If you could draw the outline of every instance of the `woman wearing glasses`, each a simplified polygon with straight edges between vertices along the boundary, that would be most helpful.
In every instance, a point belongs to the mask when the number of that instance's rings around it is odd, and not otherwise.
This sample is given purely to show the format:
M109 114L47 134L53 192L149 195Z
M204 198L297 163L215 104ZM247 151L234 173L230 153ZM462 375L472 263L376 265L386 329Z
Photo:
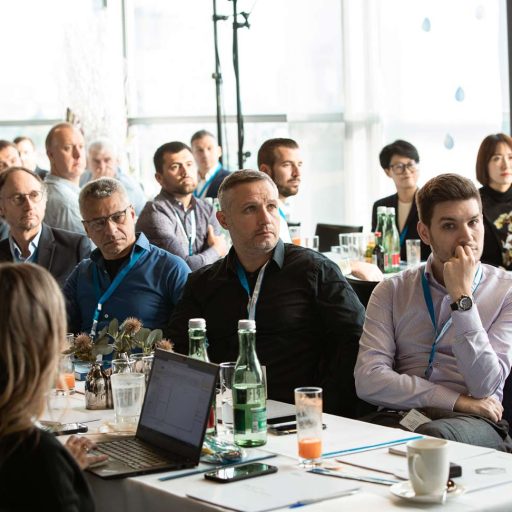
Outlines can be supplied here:
M419 154L416 148L408 142L403 140L397 140L382 149L379 156L380 163L387 176L393 180L397 193L374 202L372 213L372 232L377 228L377 210L378 206L394 207L397 228L400 235L401 260L406 261L406 239L420 239L417 231L418 215L415 199L417 190ZM430 253L430 248L421 241L421 259L425 261Z
M484 246L481 262L503 267L507 270L512 270L512 138L505 134L500 133L487 136L482 142L478 152L476 164L476 178L483 186L480 190L482 201L485 231Z
M72 435L66 449L55 436L38 428L35 423L45 410L47 395L54 382L60 353L64 346L66 330L64 300L56 281L43 267L32 264L3 263L0 268L0 338L2 345L0 352L0 457L0 509L12 511L37 510L41 508L55 512L73 511L86 512L95 510L89 488L80 468L99 460L99 456L88 456L88 450L95 445L87 439Z

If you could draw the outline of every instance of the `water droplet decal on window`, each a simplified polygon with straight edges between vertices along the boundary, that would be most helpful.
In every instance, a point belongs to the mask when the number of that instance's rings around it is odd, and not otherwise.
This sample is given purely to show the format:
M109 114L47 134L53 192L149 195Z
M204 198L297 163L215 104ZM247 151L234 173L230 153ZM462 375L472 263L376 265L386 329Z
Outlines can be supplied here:
M453 137L449 134L447 134L444 140L444 145L446 148L450 150L453 149L454 145L454 141Z
M461 88L463 87L458 87L455 94L455 99L460 102L464 101L465 97L465 94L463 89Z
M422 24L422 28L425 32L429 32L431 29L431 23L428 17L426 18L425 18Z

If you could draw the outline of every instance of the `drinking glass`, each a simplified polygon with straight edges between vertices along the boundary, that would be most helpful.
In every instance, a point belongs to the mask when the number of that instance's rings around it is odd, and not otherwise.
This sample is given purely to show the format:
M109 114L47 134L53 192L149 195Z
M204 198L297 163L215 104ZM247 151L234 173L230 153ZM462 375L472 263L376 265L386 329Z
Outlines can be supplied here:
M120 359L113 359L111 362L111 374L120 373L129 373L134 372L135 361L122 358Z
M305 244L304 244L306 248L310 248L317 251L319 250L319 238L316 234L315 236L305 237Z
M130 431L136 429L139 419L144 397L145 387L145 377L143 373L116 373L111 376L112 395L116 422L116 429Z
M221 416L223 425L228 429L232 431L233 425L233 409L232 386L234 372L236 363L234 362L224 362L220 364L220 375L221 397Z
M75 375L73 359L71 354L66 355L62 354L59 360L58 376L56 382L56 395L62 395L73 394L75 391Z
M321 460L322 448L322 388L316 387L303 387L294 389L297 425L298 453L301 467L308 468L319 464Z
M421 260L421 243L419 239L406 239L406 250L407 266L414 266L419 264Z
M293 244L297 245L301 245L301 237L300 226L289 226L289 231L291 239Z
M145 375L146 385L148 383L154 357L154 354L145 355L142 353L138 353L134 354L131 354L129 359L133 364L133 372L139 373L143 373Z

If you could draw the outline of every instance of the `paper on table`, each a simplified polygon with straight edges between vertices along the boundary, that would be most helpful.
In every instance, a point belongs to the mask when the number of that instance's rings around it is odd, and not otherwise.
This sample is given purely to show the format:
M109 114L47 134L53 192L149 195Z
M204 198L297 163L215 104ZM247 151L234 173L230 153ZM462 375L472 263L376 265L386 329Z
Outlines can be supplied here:
M350 481L344 481L332 478L326 478L299 470L284 471L280 469L278 473L227 484L220 484L208 481L195 483L193 491L186 493L189 497L241 512L262 512L295 505L317 502L350 494L358 490L359 486Z
M460 462L462 469L462 476L453 479L456 483L464 486L467 493L512 482L512 456L506 453L497 451L470 458Z

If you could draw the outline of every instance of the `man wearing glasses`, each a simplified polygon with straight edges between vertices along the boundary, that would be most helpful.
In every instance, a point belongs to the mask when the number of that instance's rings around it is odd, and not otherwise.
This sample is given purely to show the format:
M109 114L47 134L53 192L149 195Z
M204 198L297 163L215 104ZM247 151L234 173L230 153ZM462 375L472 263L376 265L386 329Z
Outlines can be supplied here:
M128 317L137 317L148 328L166 330L174 306L180 298L190 269L183 260L151 244L143 233L135 234L135 212L121 183L113 178L101 178L85 185L79 195L79 204L85 230L96 247L90 258L83 261L77 266L65 284L64 292L67 302L69 332L87 332L93 336L115 317L121 322Z
M61 286L77 264L83 259L88 257L90 253L90 243L86 236L56 228L52 228L43 223L47 200L45 183L31 171L22 167L12 167L0 174L0 214L6 221L10 227L10 236L0 242L0 261L29 262L36 263L47 269L56 279Z
M419 155L417 149L407 141L397 140L383 148L379 156L380 163L387 176L393 180L397 193L381 199L374 203L372 211L372 231L376 231L377 223L377 210L378 206L395 207L395 218L398 231L400 235L401 260L406 261L406 239L420 239L417 229L418 213L415 202L415 198L417 190ZM425 261L430 253L429 246L421 242L421 259Z
M418 191L416 199L420 218L418 229L421 239L431 247L432 252L425 265L409 269L377 285L369 301L355 369L356 390L360 398L381 407L380 411L362 419L392 427L401 427L417 433L512 452L512 441L508 434L508 423L502 419L503 411L502 401L504 384L510 372L512 360L512 276L502 269L480 263L483 246L484 230L480 195L471 180L455 174L442 174L430 180Z

